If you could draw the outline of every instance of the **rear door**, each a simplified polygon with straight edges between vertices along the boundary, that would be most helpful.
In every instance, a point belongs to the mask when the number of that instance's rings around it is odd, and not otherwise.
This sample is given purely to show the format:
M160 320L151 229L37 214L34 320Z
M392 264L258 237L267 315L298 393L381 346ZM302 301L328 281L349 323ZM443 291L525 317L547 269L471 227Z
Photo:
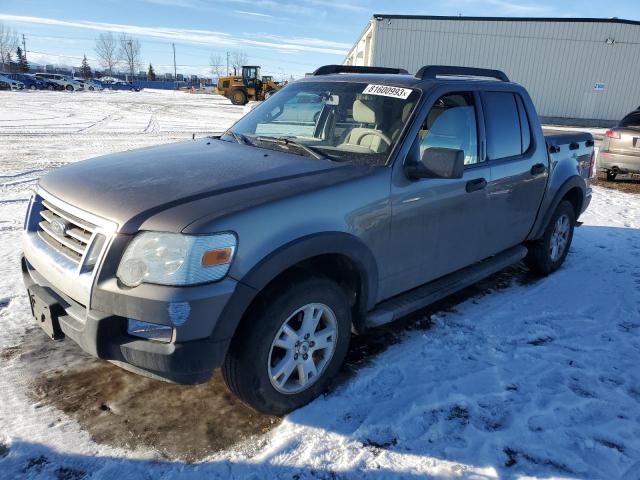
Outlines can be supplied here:
M494 254L523 242L526 238L533 225L545 191L548 174L548 159L545 145L536 145L534 132L532 126L537 121L530 99L526 101L518 92L508 91L486 91L481 93L486 135L486 159L491 169L491 179L487 188L489 202L490 214L487 218L487 226L489 230L489 239L482 250L485 256Z

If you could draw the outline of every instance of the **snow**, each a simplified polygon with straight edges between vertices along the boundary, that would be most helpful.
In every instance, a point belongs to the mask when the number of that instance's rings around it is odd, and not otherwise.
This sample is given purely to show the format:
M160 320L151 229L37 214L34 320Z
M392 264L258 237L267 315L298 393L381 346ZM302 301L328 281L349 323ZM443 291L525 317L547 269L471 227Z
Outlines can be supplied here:
M35 334L18 267L20 232L30 190L41 175L60 165L108 152L178 140L223 129L243 113L223 98L165 91L84 93L0 92L0 250L3 260L0 269L0 478L73 479L319 478L569 478L640 479L640 196L596 187L591 205L575 234L572 249L563 268L548 278L534 279L517 267L504 277L430 313L431 327L404 329L394 344L365 362L328 394L292 414L248 448L232 447L193 464L159 456L152 447L126 449L98 443L71 417L29 395L30 383L44 363L68 363L67 369L82 363L57 342L35 356L41 363L27 366L6 354Z

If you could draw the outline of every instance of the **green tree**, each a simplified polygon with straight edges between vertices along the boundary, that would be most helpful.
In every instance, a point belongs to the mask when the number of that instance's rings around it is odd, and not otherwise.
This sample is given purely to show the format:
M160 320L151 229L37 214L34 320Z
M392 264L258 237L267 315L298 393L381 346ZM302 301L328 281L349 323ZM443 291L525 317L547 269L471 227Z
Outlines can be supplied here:
M87 59L86 54L83 57L82 63L80 69L80 74L83 79L88 79L92 78L93 73Z
M26 55L19 46L18 46L16 50L16 55L18 64L16 69L20 72L24 73L28 73L29 71L29 66L26 57Z
M156 75L153 67L152 64L149 64L149 66L147 76L147 80L151 81L155 81L156 79Z

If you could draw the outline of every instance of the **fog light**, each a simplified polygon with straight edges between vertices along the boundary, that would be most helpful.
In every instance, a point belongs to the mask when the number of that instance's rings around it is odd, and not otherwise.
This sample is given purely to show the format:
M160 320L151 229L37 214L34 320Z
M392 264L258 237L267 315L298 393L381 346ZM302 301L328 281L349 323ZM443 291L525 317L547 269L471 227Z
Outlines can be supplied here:
M150 340L167 343L171 341L173 334L173 328L168 326L150 323L133 319L128 319L128 326L127 330L128 334L134 336Z

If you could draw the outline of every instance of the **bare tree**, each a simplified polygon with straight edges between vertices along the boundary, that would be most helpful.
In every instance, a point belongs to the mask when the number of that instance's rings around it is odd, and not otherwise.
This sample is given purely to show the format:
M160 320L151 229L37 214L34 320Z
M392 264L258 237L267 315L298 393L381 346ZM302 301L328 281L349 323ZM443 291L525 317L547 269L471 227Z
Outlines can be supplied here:
M125 64L132 80L136 70L140 69L141 63L141 45L140 41L124 33L122 33L119 40L120 46L119 56Z
M116 39L112 33L110 32L100 34L96 41L95 51L99 62L107 74L107 75L112 76L115 68L117 67L120 61L118 54L118 48Z
M0 23L0 62L4 70L4 64L10 62L11 55L17 48L19 44L18 37L15 31L7 27L6 27L4 23Z
M234 50L230 52L231 64L234 70L235 74L240 74L243 66L248 63L248 56L245 50Z
M219 78L221 76L225 73L225 71L223 63L222 56L217 54L216 55L212 54L209 61L210 61L211 71L212 75Z

